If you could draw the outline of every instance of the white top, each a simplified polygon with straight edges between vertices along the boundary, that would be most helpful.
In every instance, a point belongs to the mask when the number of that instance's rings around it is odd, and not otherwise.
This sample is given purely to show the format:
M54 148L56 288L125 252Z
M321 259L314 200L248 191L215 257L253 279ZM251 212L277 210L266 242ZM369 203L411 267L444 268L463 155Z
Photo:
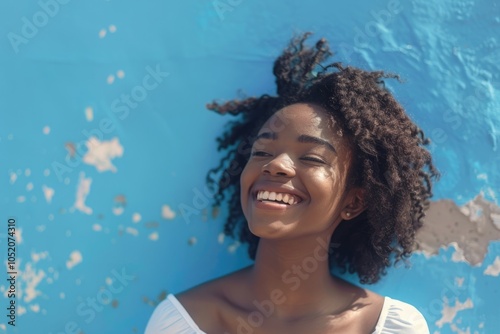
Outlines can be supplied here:
M374 332L371 334L430 334L426 321L420 312L412 305L385 296L383 307ZM146 327L145 334L207 334L200 329L174 295L170 294L155 309Z

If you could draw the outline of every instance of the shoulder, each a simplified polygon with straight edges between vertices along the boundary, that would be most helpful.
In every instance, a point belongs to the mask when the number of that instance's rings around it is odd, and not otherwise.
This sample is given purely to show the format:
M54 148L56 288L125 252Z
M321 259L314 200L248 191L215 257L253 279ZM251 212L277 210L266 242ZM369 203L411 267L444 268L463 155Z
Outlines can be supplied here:
M248 267L203 283L181 293L176 295L177 298L186 308L191 309L198 307L202 309L208 304L219 303L223 302L229 296L233 296L241 287L242 279L249 268Z
M191 332L195 331L199 332L199 329L197 325L178 301L173 295L168 295L166 299L159 303L156 307L148 322L145 330L145 334L167 334Z
M201 284L174 296L170 294L167 298L157 305L148 322L145 333L147 334L191 333L220 332L221 324L219 323L220 315L224 312L227 307L226 297L225 293L230 293L234 292L234 286L242 270Z
M201 284L188 290L176 295L177 300L192 318L196 324L209 333L216 332L221 332L222 319L224 319L227 314L231 313L232 307L232 300L240 298L243 290L241 285L245 274L248 268L245 268L240 270Z
M385 297L384 304L375 330L373 334L390 334L394 333L403 334L429 334L429 330L425 319L421 313L413 306L407 303L387 297Z

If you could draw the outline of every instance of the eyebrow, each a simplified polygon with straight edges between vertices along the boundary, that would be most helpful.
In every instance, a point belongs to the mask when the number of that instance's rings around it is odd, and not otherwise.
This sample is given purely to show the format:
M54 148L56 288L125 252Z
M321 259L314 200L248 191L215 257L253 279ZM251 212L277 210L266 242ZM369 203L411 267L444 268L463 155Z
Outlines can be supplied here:
M306 135L300 135L298 138L298 142L303 143L309 143L316 144L324 146L330 150L335 153L337 153L337 152L333 145L331 144L327 141L323 139L317 137ZM278 134L274 132L263 132L256 137L255 140L262 139L277 140L278 136Z

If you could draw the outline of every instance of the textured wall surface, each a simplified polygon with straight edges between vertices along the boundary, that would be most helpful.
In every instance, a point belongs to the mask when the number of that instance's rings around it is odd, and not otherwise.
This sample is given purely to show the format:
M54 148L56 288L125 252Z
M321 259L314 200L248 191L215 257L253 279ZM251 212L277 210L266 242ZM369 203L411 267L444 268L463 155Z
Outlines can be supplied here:
M425 228L418 235L421 250L412 257L412 268L394 268L373 290L414 304L426 316L432 333L500 333L500 208L500 110L500 4L487 0L443 0L436 3L422 0L285 1L241 0L191 1L95 1L47 0L18 2L7 0L0 2L0 252L3 269L0 273L0 333L142 333L155 305L169 292L174 293L249 264L245 247L220 235L225 209L212 213L204 181L206 171L217 164L214 140L227 120L204 109L206 101L235 98L240 88L246 96L276 92L271 71L273 61L295 32L314 31L313 38L326 37L337 54L335 59L368 69L382 69L401 74L405 83L389 82L389 87L433 141L432 150L442 174ZM15 219L15 252L14 269L8 267L8 218ZM9 325L10 284L8 270L15 273L16 327Z

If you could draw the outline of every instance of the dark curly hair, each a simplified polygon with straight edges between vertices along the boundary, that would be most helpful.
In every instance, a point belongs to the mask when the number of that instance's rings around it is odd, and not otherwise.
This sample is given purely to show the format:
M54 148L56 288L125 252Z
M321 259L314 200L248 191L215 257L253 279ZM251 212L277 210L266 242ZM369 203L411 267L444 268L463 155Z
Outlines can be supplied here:
M364 189L366 210L350 222L342 221L333 233L330 246L334 248L329 258L330 269L334 266L345 272L357 273L362 284L376 283L393 262L407 259L413 251L416 231L421 227L425 209L431 196L432 179L439 177L429 152L424 146L429 142L422 131L408 116L403 108L385 87L383 79L394 78L399 80L398 76L380 71L366 71L336 62L326 66L320 65L332 54L325 40L321 39L311 48L304 44L310 32L293 39L274 64L273 72L276 78L277 96L264 95L257 98L252 97L220 103L214 102L207 104L207 108L222 114L228 113L237 116L236 120L230 122L223 135L217 138L218 150L226 152L217 167L208 172L207 183L215 193L214 206L218 206L228 197L229 213L224 226L224 234L234 237L236 228L239 241L250 244L248 250L251 258L255 259L259 238L251 233L244 217L240 202L240 173L248 160L253 139L266 120L278 110L288 105L299 102L312 103L322 106L334 119L351 141L355 157L348 178L348 186L357 186Z

